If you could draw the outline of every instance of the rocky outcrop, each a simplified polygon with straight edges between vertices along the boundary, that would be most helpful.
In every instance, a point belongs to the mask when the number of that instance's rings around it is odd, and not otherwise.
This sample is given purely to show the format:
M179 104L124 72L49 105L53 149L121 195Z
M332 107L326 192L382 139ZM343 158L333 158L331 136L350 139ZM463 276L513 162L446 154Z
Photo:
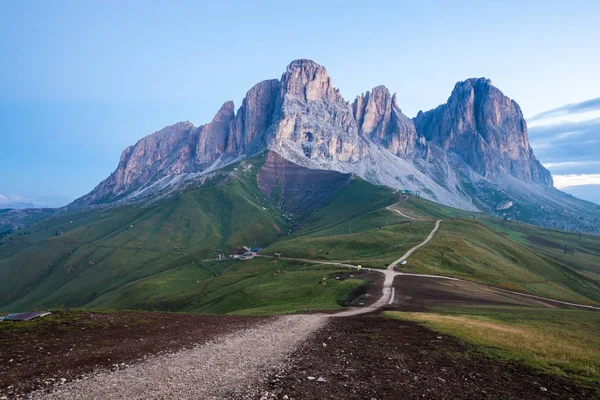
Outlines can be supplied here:
M210 123L200 128L197 142L195 146L195 161L200 166L213 163L225 153L228 142L231 126L235 116L234 104L231 100L224 104Z
M273 135L272 147L277 150L287 147L304 154L305 158L320 160L329 160L345 162L356 162L366 153L365 143L360 140L356 123L350 106L333 86L325 68L309 60L296 60L289 65L281 78L278 122Z
M225 102L211 122L198 128L187 122L178 123L146 137L124 150L117 170L89 194L76 201L74 205L87 205L152 196L156 192L207 173L236 161L270 149L285 159L305 168L335 171L359 175L373 183L422 191L429 198L455 207L477 209L460 181L471 181L481 175L493 182L506 174L522 181L552 185L551 176L535 158L528 142L526 125L518 105L506 97L486 79L471 79L457 84L447 103L429 112L420 112L414 121L402 114L394 95L384 86L375 87L349 105L334 86L325 68L311 60L296 60L288 65L281 78L260 82L249 90L236 113L232 102ZM291 180L280 166L276 175Z
M381 144L392 153L399 156L412 153L417 142L417 136L415 127L411 119L404 115L396 103L396 95L391 96L388 89L384 86L378 86L362 95L357 97L352 106L353 114L358 126L360 134L374 142Z
M510 175L526 182L531 182L551 186L553 181L550 174L535 157L528 141L527 126L520 108L517 103L507 97L486 78L478 78L457 83L446 104L425 113L419 112L414 121L418 134L422 136L429 142L440 146L443 150L457 154L476 172L493 181L505 174Z
M137 189L142 188L147 182L154 182L168 175L175 175L190 171L194 150L194 139L197 135L196 130L191 122L187 121L172 125L143 138L134 145L128 147L122 152L118 167L107 179L102 182L89 194L75 201L73 205L83 205L112 202Z
M279 86L278 80L268 80L259 83L250 89L246 95L232 125L227 147L227 153L231 155L239 155L246 154L251 155L266 147L266 134L269 127L273 122L275 108Z

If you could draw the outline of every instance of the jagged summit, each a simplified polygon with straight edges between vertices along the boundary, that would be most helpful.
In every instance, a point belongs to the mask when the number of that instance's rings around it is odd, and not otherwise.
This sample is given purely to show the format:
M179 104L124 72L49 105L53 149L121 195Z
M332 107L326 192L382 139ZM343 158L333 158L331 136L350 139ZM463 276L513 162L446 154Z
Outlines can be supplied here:
M517 103L507 97L486 78L472 78L457 83L447 102L433 110L424 113L420 112L414 120L417 131L425 137L428 142L435 143L443 149L458 154L474 170L488 179L496 179L503 175L507 174L527 182L532 182L552 186L551 174L537 161L529 144L526 122Z
M91 192L73 203L73 207L107 203L148 200L185 188L187 184L230 164L266 151L275 152L285 160L304 168L335 171L359 176L372 183L402 189L419 190L422 196L443 204L469 210L483 210L518 217L526 214L532 222L553 226L564 223L597 227L600 223L580 220L575 209L586 211L589 205L572 201L552 187L552 176L536 159L529 144L526 123L518 104L507 97L486 78L471 78L457 83L446 103L431 111L421 112L412 120L403 114L394 95L383 85L373 88L350 103L343 98L324 67L311 60L299 59L291 62L279 79L266 80L251 86L236 113L233 102L225 102L211 122L196 128L189 122L177 123L146 137L124 150L117 169ZM498 204L513 204L508 208L498 208Z

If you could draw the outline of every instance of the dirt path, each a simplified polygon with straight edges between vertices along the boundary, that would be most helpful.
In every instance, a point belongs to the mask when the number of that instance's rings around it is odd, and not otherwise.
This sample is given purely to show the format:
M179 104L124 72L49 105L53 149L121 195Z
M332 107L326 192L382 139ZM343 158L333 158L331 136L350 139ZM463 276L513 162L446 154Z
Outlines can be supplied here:
M439 227L442 220L438 220L435 225L435 226L426 239L421 243L407 251L402 257L392 263L384 270L377 270L373 269L372 271L377 271L384 274L385 278L383 284L381 297L376 302L369 306L361 308L351 309L332 315L336 317L343 317L354 316L375 311L390 304L393 300L392 296L394 295L393 283L395 277L402 274L394 271L394 267L399 263L407 258L415 251L429 242L433 238Z
M431 241L435 234L438 230L442 220L437 220L433 229L425 240L421 243L408 251L400 258L389 265L387 269L389 270L393 270L396 265L401 262L405 260L413 253L421 247L425 245L430 241Z
M384 208L388 209L386 210L392 211L408 219L415 220L419 220L418 218L412 217L405 214L398 210L391 208L403 203L408 200L408 196L404 195L404 199L400 201Z
M266 374L279 364L284 362L286 358L297 346L325 324L327 315L294 315L278 317L266 323L249 329L223 336L194 349L186 350L170 355L156 357L122 370L110 373L100 373L87 380L73 381L62 386L55 392L49 394L37 393L32 394L33 399L165 399L173 398L182 399L216 399L231 398L232 393L248 390L260 377Z
M395 212L403 217L413 220L418 220L417 218L409 216L405 214L398 210L390 208L396 205L401 204L399 203L392 205L385 208L391 211Z
M550 299L538 296L512 291L500 288L493 288L503 292L514 294L521 296L545 301L559 304L584 308L596 310L600 310L600 307L593 306L574 303L557 300Z

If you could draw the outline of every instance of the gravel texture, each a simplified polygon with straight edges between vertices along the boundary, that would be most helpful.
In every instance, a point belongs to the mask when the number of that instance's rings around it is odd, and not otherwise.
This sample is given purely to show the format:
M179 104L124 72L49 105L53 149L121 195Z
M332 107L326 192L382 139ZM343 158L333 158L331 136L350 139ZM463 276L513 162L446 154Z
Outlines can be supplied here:
M101 373L89 379L65 384L51 394L35 393L30 397L36 399L141 399L216 399L231 398L233 393L247 391L259 378L280 365L297 346L325 324L328 316L320 315L294 315L274 318L264 324L242 331L224 336L194 349L186 350L170 355L156 357L122 370L110 373Z

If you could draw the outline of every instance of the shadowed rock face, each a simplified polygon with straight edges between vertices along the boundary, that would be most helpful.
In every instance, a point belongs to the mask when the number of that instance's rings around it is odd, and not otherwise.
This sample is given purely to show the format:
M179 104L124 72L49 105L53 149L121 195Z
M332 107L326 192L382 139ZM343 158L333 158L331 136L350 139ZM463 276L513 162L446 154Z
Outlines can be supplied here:
M228 138L227 153L236 156L246 154L250 155L255 154L266 147L266 133L273 121L279 83L277 80L268 80L259 83L250 89L246 95L231 127L231 132Z
M300 215L312 209L320 208L332 199L346 186L350 183L351 175L325 170L317 170L305 168L288 161L276 153L271 151L267 155L266 159L257 176L259 188L264 195L273 199L277 202L283 211L297 215Z
M195 148L195 160L198 165L202 165L208 163L212 163L218 159L226 150L230 131L230 127L235 117L234 105L232 101L229 101L224 104L210 123L203 126L199 129L198 139Z
M551 186L553 181L550 174L536 159L529 144L526 124L520 108L517 103L505 96L488 79L478 78L457 83L447 103L425 113L419 112L414 121L418 134L424 136L428 142L438 145L444 150L457 154L472 168L481 175L492 180L504 174L511 175L521 180Z

